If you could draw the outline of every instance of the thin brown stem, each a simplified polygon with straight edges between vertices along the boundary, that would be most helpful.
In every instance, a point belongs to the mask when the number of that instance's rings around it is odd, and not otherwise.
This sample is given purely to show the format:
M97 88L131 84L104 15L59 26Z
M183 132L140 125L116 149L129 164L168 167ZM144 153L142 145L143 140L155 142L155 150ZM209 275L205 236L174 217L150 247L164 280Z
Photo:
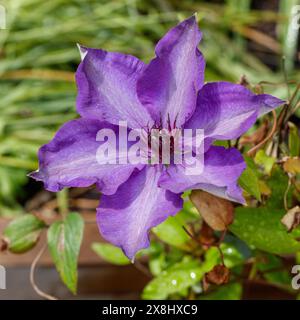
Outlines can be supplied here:
M286 109L285 107L286 111L282 120L284 122L282 122L283 124L287 122L290 117L295 113L300 106L300 101L296 102L296 104L294 107L292 106L294 101L297 96L298 93L300 89L300 83L298 83L296 88L292 95L293 96L289 99Z
M191 233L190 232L185 226L182 226L183 230L186 232L189 237L198 243L201 242Z
M38 253L31 265L30 272L30 282L35 292L40 296L45 299L50 300L58 300L57 298L44 292L40 289L39 288L36 283L34 277L35 270L38 262L47 248L47 244L46 243Z
M292 84L298 83L294 80L289 80L286 82L283 82L279 83L267 81L262 81L258 82L258 85L262 85L277 86L284 86L287 84L285 83Z
M283 56L282 61L282 65L284 77L287 90L288 99L290 100L291 93L290 92L290 88L288 82L288 76L286 70L285 64L286 58L287 57Z
M152 276L148 269L141 263L137 260L135 260L134 264L133 264L135 268L141 272L145 275L150 278L152 278Z
M300 83L299 83L296 88L295 91L294 91L292 96L289 101L289 104L292 104L294 99L295 99L300 89Z
M290 189L291 185L291 179L289 179L287 188L286 189L284 195L284 207L287 212L289 210L287 200L288 202L287 196L288 198L288 193Z
M215 247L218 249L220 256L222 265L225 266L224 255L220 246L224 240L225 237L227 233L227 229L224 230L221 235L217 243L213 244L209 243L204 243L202 242L198 239L191 233L187 230L185 226L182 226L182 227L186 233L187 233L190 238L194 240L194 241L202 246L203 245L207 246L208 248L211 247Z
M300 100L295 106L292 111L291 114L294 114L300 107Z
M225 267L225 264L224 255L221 248L219 247L221 246L217 246L217 248L219 252L221 260L222 265Z
M249 156L253 155L259 149L268 141L272 138L276 131L277 127L277 118L276 113L273 109L272 111L273 117L274 118L273 125L272 129L268 136L255 146L248 151L247 154Z

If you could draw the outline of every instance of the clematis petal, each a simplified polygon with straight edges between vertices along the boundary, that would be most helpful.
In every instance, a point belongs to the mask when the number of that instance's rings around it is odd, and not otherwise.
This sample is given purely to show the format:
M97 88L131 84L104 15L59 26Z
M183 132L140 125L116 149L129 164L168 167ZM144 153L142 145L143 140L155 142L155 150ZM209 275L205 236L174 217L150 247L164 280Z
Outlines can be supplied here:
M134 128L141 128L152 122L150 115L144 106L139 102L136 91L136 85L137 79L145 68L145 64L133 56L119 53L107 52L102 50L80 47L81 55L83 59L76 73L76 80L78 89L77 104L77 111L82 117L96 119L109 122L116 125L121 121L127 121L129 127Z
M120 187L113 196L101 196L100 206L97 211L97 219L100 231L104 238L108 241L121 248L130 259L133 259L137 251L149 246L149 240L148 233L150 229L164 221L168 216L176 214L182 207L183 201L180 195L160 188L157 185L158 180L161 173L158 167L146 167L141 171L134 172L128 181Z
M267 94L256 95L242 85L234 84L226 82L207 83L198 93L197 107L194 114L184 127L189 128L203 128L206 138L212 141L216 139L223 140L232 139L236 139L248 130L255 122L258 117L283 104L285 102Z
M30 174L31 177L39 181L43 181L46 189L53 192L57 192L65 187L86 187L96 183L99 189L106 194L111 194L115 193L118 187L129 178L135 167L129 164L102 164L98 162L99 158L96 157L98 148L103 142L96 141L97 132L101 129L105 129L109 128L113 130L117 133L115 126L95 120L89 119L77 119L66 123L57 133L52 141L39 149L39 170ZM119 149L118 159L127 156L127 151Z
M201 189L221 197L237 202L244 203L244 198L243 200L241 189L238 185L238 179L246 166L242 156L238 150L234 148L226 149L222 147L211 146L205 154L204 159L204 171L198 175L187 175L184 165L173 166L169 167L167 171L163 173L159 181L159 186L173 192L182 192L191 189Z
M152 60L137 83L137 91L141 102L147 107L153 118L157 121L163 120L165 126L169 118L172 126L176 120L177 127L182 126L185 122L194 112L196 105L196 99L197 91L203 86L205 63L204 59L197 47L201 39L201 33L198 27L195 16L193 16L169 31L158 43L156 47L156 58Z

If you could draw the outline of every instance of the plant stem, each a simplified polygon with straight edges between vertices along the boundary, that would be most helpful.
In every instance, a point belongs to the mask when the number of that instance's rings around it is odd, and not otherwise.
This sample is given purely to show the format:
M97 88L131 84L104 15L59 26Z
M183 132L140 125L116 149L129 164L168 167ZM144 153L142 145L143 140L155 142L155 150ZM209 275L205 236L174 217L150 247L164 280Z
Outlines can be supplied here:
M33 261L31 265L30 272L30 282L33 288L38 295L48 300L58 300L57 298L44 292L36 285L34 277L35 270L38 262L45 251L47 247L47 244L45 244L39 252Z
M68 213L69 208L68 201L68 189L64 189L56 194L57 195L57 199L59 212L62 216L64 219Z

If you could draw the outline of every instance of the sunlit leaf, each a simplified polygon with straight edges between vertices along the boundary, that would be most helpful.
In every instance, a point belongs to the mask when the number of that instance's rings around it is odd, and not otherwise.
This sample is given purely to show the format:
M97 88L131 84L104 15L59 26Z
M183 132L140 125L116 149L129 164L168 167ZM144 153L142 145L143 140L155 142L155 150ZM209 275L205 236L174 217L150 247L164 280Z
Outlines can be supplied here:
M35 216L30 214L27 214L14 220L6 227L3 233L3 238L7 245L9 250L14 253L22 253L27 251L34 247L38 240L41 232L46 226L44 222L39 219Z
M131 263L130 261L125 255L121 249L110 244L106 243L93 243L92 246L93 251L107 262L117 265L126 265Z
M66 216L65 220L56 222L51 225L48 231L48 246L53 260L62 280L70 290L71 292L75 294L77 290L77 265L79 253L83 236L84 224L82 217L77 213L71 213Z
M220 246L224 257L224 260L226 267L231 268L241 264L245 261L245 256L244 258L243 253L238 250L233 244L223 242Z
M166 266L166 257L165 253L162 253L155 257L152 257L149 262L149 267L150 271L153 275L157 276L163 271L165 266Z
M267 181L267 185L270 187L271 191L271 195L266 203L266 207L271 208L277 209L284 208L284 201L285 193L288 187L288 177L278 166L274 166L274 170L272 171L272 175ZM291 198L292 188L290 188L290 190L287 196L288 204L290 203Z
M262 195L269 196L272 194L272 191L268 186L265 181L261 180L259 180L259 186L260 192Z
M154 228L152 230L156 236L166 243L179 248L184 249L188 249L187 244L186 244L190 239L186 232L184 231L183 226L185 226L190 216L183 210L176 215L169 217L166 221Z
M259 180L257 176L255 168L255 164L251 158L247 157L245 160L247 164L246 168L243 172L239 179L239 183L241 187L251 195L253 195L256 199L260 201L261 199L261 195L259 183Z
M169 295L180 292L185 289L199 282L206 272L210 271L218 261L219 255L214 252L213 254L207 255L204 262L200 262L191 258L187 258L164 271L151 281L147 285L144 290L142 295L143 299L166 299Z
M274 164L275 164L275 160L273 157L267 156L264 150L259 150L256 154L254 159L255 163L262 167L266 174L270 174Z
M283 167L286 173L296 174L300 173L300 158L298 157L292 157L294 158L289 158L284 161Z
M289 254L297 252L300 248L300 242L295 239L295 233L288 233L286 229L280 221L285 212L285 210L264 208L248 208L238 207L235 211L235 219L233 223L229 228L233 233L252 247L268 252L276 254Z

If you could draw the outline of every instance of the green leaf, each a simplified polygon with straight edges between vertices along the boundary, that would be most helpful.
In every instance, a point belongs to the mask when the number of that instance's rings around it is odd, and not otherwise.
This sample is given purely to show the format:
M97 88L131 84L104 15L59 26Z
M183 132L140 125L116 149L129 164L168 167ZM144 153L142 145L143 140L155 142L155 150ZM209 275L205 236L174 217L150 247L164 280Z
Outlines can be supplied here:
M271 283L284 284L288 285L291 281L291 276L288 271L284 269L282 259L276 256L269 254L264 254L260 253L256 258L257 263L256 264L256 268L263 273L263 277L269 282Z
M170 245L177 247L181 249L188 249L186 244L190 239L186 232L184 231L183 227L187 221L190 216L186 211L182 210L176 215L170 217L161 224L154 228L152 230L157 237L164 242Z
M187 257L180 262L172 266L163 272L151 281L144 289L142 296L143 299L151 300L154 299L166 299L169 295L182 292L185 289L190 287L195 284L199 282L206 272L210 271L214 266L217 262L220 254L216 251L209 253L210 250L208 250L205 261L201 263L197 260Z
M246 169L243 172L239 179L239 183L241 187L251 195L253 195L257 200L261 201L261 196L259 184L259 180L257 176L255 169L254 171L255 165L254 161L250 158L249 157L245 157L245 162L246 160L247 165Z
M242 293L243 289L241 284L239 283L231 283L233 284L228 284L220 287L214 292L210 294L207 296L206 297L207 300L240 300L242 296Z
M290 155L292 157L296 157L300 155L300 140L298 128L296 125L291 122L288 123L289 129L289 140L288 140Z
M8 243L8 248L11 252L16 253L22 253L27 251L34 247L38 240L40 235L41 230L46 227L46 224L35 216L30 214L27 214L14 220L6 227L3 233L4 240Z
M160 242L151 241L150 246L149 248L143 250L145 254L148 258L149 263L148 264L150 272L155 276L157 276L164 270L169 266L177 262L182 260L183 256L183 252L181 250L174 247L170 247L167 253L165 249L164 243Z
M242 295L242 285L239 283L231 283L233 284L229 284L218 287L216 290L212 292L202 296L200 296L199 300L240 300Z
M92 250L98 255L106 261L113 264L118 265L126 265L131 263L130 261L125 255L121 249L110 244L106 243L93 243L92 246Z
M84 224L83 220L78 213L71 213L66 216L65 220L56 222L51 225L48 231L48 246L53 260L62 280L74 295L77 290L77 263L81 244L83 236Z
M227 148L229 147L229 141L227 140L217 140L212 144L215 146L221 146Z
M264 150L259 150L256 155L254 159L255 163L261 166L265 172L265 173L269 175L270 174L274 164L275 164L275 160L273 157L267 156Z
M294 239L298 231L288 233L280 221L285 212L284 210L264 208L250 208L238 207L235 211L235 218L233 223L229 228L235 235L252 247L268 252L276 254L291 254L300 250L300 242Z
M190 193L191 195L192 190L190 190L186 200L184 201L183 208L180 212L179 216L181 216L181 218L185 219L187 223L200 221L199 220L199 213L197 209L194 205L189 199Z
M245 259L242 253L233 245L232 244L223 242L220 247L223 253L225 265L227 268L231 268L242 264L244 263Z
M166 264L166 257L165 253L161 253L161 254L155 257L152 257L149 261L149 267L150 271L153 275L158 276L163 270Z
M220 247L222 251L224 259L225 266L228 268L232 268L241 265L245 262L245 258L242 252L239 251L233 244L229 243L223 242ZM211 259L216 260L217 263L222 263L220 253L217 247L211 247L209 251L207 253L207 258Z
M265 206L271 209L275 209L284 208L284 197L286 190L288 186L288 177L279 167L275 166L271 177L267 180L267 184L271 189L271 195L268 200ZM288 203L289 204L290 204L292 193L292 188L291 187L287 197Z

